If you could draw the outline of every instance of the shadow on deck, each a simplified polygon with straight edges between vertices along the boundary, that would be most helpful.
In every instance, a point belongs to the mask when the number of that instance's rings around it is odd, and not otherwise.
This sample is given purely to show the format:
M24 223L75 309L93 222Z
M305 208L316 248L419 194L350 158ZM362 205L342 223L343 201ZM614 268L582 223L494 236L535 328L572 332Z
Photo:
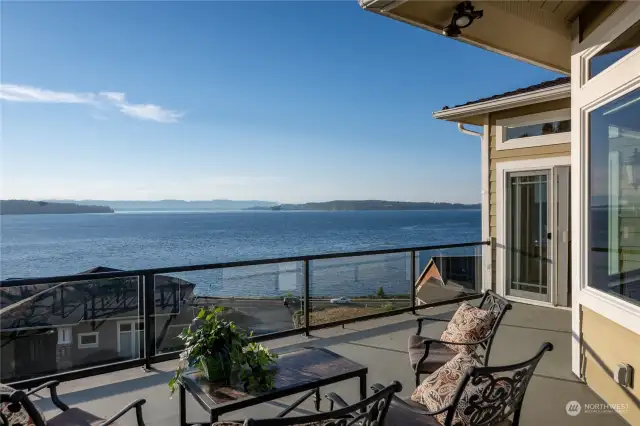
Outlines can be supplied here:
M583 413L573 418L566 414L565 405L570 401L585 403L603 403L600 399L571 372L571 315L569 311L515 304L514 309L507 314L495 341L490 365L521 361L533 355L544 341L550 341L556 349L544 356L527 391L525 398L521 425L596 425L621 426L627 424L615 413ZM397 379L405 386L402 395L411 395L414 379L408 362L407 339L415 330L415 318L408 313L395 316L315 331L311 338L297 336L266 342L268 346L282 353L307 346L325 347L369 367L368 382L386 384ZM147 398L147 403L143 408L147 425L178 425L178 397L170 399L167 385L176 361L155 364L155 371L145 372L140 369L132 369L64 383L60 386L61 399L69 405L75 405L102 416L110 416L134 398ZM425 322L423 335L438 337L458 305L421 310L421 314L432 317L431 321ZM294 396L229 414L222 418L243 419L247 417L263 417L273 415L298 397ZM344 396L347 401L355 401L358 395L357 378L320 390L324 393L334 391ZM189 422L206 421L208 415L188 396L187 405L187 418ZM56 414L45 390L37 404L48 417ZM307 401L297 412L311 412L313 402ZM134 415L129 415L123 419L122 425L135 425ZM328 409L328 403L323 400L322 409Z

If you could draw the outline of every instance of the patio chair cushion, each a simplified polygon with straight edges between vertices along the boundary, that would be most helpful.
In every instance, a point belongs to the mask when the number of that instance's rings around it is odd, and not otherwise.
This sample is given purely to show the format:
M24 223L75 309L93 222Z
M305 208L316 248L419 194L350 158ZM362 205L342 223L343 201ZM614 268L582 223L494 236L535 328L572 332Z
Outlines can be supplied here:
M467 371L472 367L478 367L483 366L477 356L460 353L439 369L427 377L411 396L411 400L427 407L428 411L437 411L452 403L459 383ZM455 410L453 421L455 425L467 426L471 424L471 416L473 412L464 412L470 405L469 401L473 398L486 409L486 401L494 401L499 404L502 395L511 393L511 382L499 380L492 383L488 380L476 385L469 381L464 389ZM446 412L435 416L439 423L444 424L446 417ZM509 422L501 422L496 424L509 424ZM488 386L493 386L487 391ZM496 409L495 413L500 412Z
M47 422L47 426L97 426L103 423L105 419L100 418L92 414L77 408L71 408L71 409L64 411L57 415ZM117 426L117 423L113 424Z
M458 384L470 367L482 365L476 357L462 353L460 353L453 358L436 371L427 377L423 382L412 394L411 400L423 405L430 411L437 411L452 403ZM454 416L453 423L469 424L468 420L462 412L466 406L461 408L462 402L461 400ZM446 412L435 416L438 421L443 424L446 418Z
M492 312L472 306L468 303L464 302L460 306L448 324L446 329L441 336L441 340L453 342L466 343L480 340L488 335L495 319L495 315ZM456 352L469 354L474 353L476 349L476 345L445 345Z
M458 353L445 345L437 342L432 342L429 347L429 355L423 362L418 365L425 352L425 346L424 341L430 339L412 334L409 339L408 349L411 368L415 371L421 373L431 373L435 371L458 354Z
M8 426L12 426L16 425L23 426L33 426L34 423L30 416L22 405L18 404L13 406L19 410L13 411L10 406L13 405L9 402L3 402L0 411L4 417L8 422ZM0 424L3 424L1 420Z

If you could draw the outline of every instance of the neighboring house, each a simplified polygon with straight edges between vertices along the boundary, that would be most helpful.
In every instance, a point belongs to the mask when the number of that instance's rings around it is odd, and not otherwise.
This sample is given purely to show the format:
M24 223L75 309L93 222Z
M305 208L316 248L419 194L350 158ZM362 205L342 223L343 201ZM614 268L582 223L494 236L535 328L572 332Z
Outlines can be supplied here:
M481 137L482 237L492 242L483 252L482 289L492 289L514 301L572 310L572 334L566 337L572 348L572 371L608 403L626 407L618 413L631 424L640 424L640 283L640 3L631 1L540 1L484 2L359 0L364 9L504 55L565 74L563 78L451 107L434 113L435 118L458 123L461 131ZM470 131L464 124L482 126L482 132ZM455 61L448 61L447 67L456 67ZM613 375L619 370L629 373Z
M4 288L0 295L0 322L2 346L0 350L0 381L10 381L104 363L137 358L144 355L144 340L142 298L137 277L110 279L100 279L77 282ZM176 337L197 313L193 303L194 284L178 278L162 275L155 275L155 337L157 353L180 349L180 342ZM117 269L98 267L82 273L112 272Z
M454 298L474 293L478 291L478 283L481 283L481 256L471 255L452 255L448 256L435 256L430 259L420 276L416 281L416 304L421 305Z

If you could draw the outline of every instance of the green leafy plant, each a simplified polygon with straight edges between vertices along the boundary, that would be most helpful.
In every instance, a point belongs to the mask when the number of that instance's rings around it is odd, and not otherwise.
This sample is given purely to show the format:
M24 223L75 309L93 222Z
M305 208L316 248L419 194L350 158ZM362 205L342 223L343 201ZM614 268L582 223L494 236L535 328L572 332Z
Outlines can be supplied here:
M168 384L172 394L177 386L177 382L186 368L199 368L208 380L234 386L249 392L258 392L271 389L274 385L276 355L263 346L251 341L250 336L233 322L225 320L220 314L225 310L221 306L208 310L202 309L189 327L185 328L179 336L185 343L185 348L180 355L180 363L175 375Z

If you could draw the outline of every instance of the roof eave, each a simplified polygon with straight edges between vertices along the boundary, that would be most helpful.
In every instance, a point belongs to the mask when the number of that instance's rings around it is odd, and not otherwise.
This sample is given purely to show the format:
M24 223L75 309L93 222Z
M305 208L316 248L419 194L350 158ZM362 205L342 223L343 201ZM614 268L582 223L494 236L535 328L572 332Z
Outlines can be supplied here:
M448 109L437 111L433 113L433 117L440 120L457 121L462 120L468 117L508 109L544 102L571 97L571 83L564 84L527 93L518 94L511 96L501 98Z

